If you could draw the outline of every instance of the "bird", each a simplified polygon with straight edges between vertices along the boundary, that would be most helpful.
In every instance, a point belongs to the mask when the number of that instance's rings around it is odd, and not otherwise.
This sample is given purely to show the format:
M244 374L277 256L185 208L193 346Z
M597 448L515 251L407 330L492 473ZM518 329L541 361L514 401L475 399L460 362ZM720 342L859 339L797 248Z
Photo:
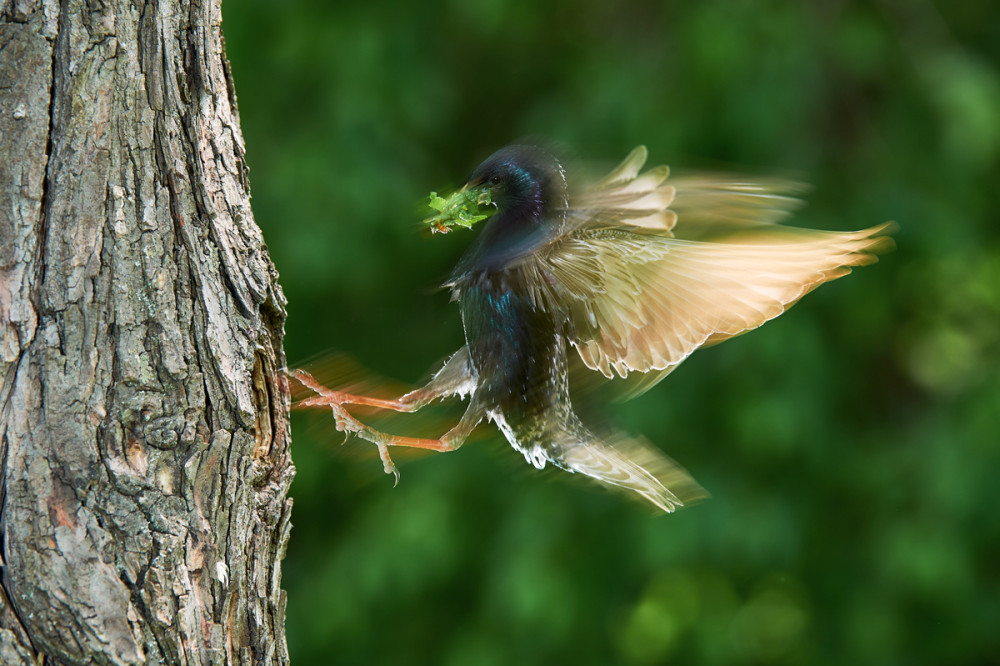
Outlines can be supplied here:
M789 184L709 174L672 179L666 165L644 170L649 152L640 145L606 176L587 183L568 182L566 169L551 149L526 143L504 146L480 164L463 187L447 198L431 193L429 206L436 212L424 222L434 233L483 226L445 283L460 310L465 342L422 387L391 400L330 389L302 369L287 372L313 393L295 406L331 408L338 429L376 444L385 470L400 479L388 448L398 446L444 451L457 450L482 421L492 421L506 440L536 469L551 465L636 495L668 513L706 495L686 470L640 436L596 433L576 414L570 395L570 367L576 363L609 379L633 377L632 395L654 386L696 350L750 331L780 314L815 287L877 260L877 255L891 249L893 222L851 232L800 229L781 224L797 203ZM411 413L434 401L454 397L469 400L460 421L437 440L381 432L357 419L348 408L351 404Z

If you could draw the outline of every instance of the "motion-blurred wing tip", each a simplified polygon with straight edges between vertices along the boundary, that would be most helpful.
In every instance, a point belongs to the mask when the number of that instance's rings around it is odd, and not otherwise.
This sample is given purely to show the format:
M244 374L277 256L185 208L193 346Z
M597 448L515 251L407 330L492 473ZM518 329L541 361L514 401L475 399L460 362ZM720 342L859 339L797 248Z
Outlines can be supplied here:
M893 251L896 247L896 243L891 234L898 230L898 225L894 222L887 222L856 233L855 238L857 243L851 255L852 260L844 264L853 267L873 264L879 261L879 256Z

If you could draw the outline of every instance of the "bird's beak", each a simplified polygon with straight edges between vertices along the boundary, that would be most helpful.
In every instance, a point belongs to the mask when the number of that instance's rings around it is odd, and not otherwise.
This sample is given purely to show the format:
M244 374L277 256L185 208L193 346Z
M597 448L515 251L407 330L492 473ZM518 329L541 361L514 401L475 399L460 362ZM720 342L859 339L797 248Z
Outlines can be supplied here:
M492 200L490 190L482 183L471 184L466 185L447 198L440 197L436 192L431 192L429 206L438 213L424 220L423 224L427 226L435 233L446 233L457 227L471 228L476 223L490 216L495 210L490 207Z

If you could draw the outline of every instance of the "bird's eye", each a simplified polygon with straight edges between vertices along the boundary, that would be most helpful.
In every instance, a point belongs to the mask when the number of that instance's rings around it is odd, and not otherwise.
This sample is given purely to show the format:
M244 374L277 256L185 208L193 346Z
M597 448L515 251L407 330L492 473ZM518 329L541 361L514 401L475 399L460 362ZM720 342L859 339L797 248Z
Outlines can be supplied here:
M489 182L490 184L495 186L500 184L501 182L501 177L498 175L494 175L489 178Z

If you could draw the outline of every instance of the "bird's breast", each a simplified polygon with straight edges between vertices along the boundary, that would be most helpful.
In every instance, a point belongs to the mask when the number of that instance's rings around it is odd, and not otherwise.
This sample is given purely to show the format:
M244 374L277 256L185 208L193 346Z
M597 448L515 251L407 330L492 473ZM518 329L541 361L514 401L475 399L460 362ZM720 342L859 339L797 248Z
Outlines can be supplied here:
M539 387L547 383L555 355L565 353L559 332L559 325L550 314L533 306L521 275L515 270L476 275L459 289L459 299L465 332L472 363L480 378L479 387L487 401L495 406L516 405L535 399L533 395Z

